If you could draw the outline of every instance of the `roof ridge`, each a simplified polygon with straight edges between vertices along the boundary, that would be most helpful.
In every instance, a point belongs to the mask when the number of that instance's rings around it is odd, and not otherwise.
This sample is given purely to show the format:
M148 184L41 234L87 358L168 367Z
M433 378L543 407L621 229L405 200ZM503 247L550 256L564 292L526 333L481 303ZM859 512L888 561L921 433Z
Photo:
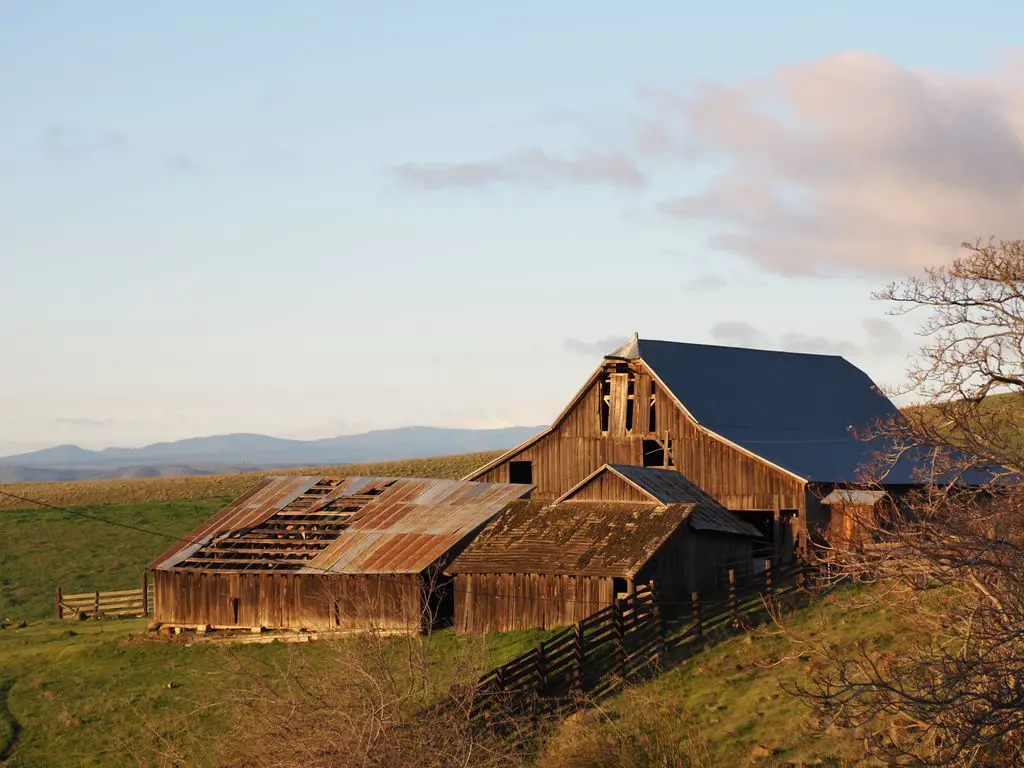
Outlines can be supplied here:
M801 352L789 350L719 344L661 339L640 338L636 340L640 347L640 357L643 357L642 344L647 343L669 344L692 347L699 347L750 352L761 352L775 354L825 358L837 358L849 362L845 356L838 354L834 354L810 352Z

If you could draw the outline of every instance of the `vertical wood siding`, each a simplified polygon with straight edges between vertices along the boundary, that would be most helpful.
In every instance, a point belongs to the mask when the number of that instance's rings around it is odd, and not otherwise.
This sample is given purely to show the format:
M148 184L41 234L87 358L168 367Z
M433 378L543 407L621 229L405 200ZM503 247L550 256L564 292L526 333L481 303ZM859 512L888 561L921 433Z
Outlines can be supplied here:
M528 460L533 462L534 499L554 500L605 463L643 465L643 440L669 436L675 468L728 508L734 510L804 510L805 490L803 482L754 458L726 443L703 432L675 403L662 387L655 387L656 430L650 432L648 404L653 378L641 360L631 365L635 375L633 430L626 433L624 415L618 420L615 414L626 397L626 376L612 375L612 409L607 433L602 434L600 420L601 385L599 379L585 392L578 403L552 432L474 479L486 482L508 482L508 461ZM630 500L609 497L605 500Z
M181 570L158 570L153 572L155 595L154 620L165 624L185 626L289 628L318 630L378 628L392 630L417 631L423 618L424 580L417 574L385 575L343 575L205 572Z
M461 633L479 633L537 628L554 628L569 625L613 603L614 580L610 577L561 575L530 573L465 573L455 577L455 606L456 630Z

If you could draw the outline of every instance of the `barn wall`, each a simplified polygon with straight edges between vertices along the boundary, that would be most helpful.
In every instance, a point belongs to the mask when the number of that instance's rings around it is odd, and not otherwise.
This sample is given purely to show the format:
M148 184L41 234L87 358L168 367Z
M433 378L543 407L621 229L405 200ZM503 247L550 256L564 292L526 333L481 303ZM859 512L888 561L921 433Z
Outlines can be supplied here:
M639 584L654 582L654 588L659 600L668 603L687 602L695 590L704 599L723 594L728 588L727 572L729 568L750 570L753 566L752 556L754 541L744 537L705 531L686 530L670 538L636 575L635 582Z
M643 440L669 436L675 468L727 507L734 510L804 510L805 495L803 482L754 458L724 442L703 432L675 403L664 388L658 387L643 361L636 361L629 366L635 376L633 427L627 431L624 419L615 416L622 407L624 387L614 377L609 395L611 405L607 434L601 431L601 384L600 377L585 391L577 404L553 431L474 479L486 482L508 482L508 461L530 460L533 464L533 481L538 486L532 498L553 501L606 462L643 466ZM649 406L652 383L655 387L655 429L650 431Z
M580 501L611 501L634 502L650 502L651 498L633 485L614 473L606 471L578 490L569 499Z
M464 573L455 577L455 623L458 633L479 633L537 628L547 629L569 625L611 604L614 598L614 581L612 577L590 576L572 576L530 573Z
M179 570L158 570L153 572L155 595L154 619L161 623L185 626L291 628L304 628L317 630L377 628L395 630L419 628L423 615L424 581L417 574L381 575L344 575L206 572Z

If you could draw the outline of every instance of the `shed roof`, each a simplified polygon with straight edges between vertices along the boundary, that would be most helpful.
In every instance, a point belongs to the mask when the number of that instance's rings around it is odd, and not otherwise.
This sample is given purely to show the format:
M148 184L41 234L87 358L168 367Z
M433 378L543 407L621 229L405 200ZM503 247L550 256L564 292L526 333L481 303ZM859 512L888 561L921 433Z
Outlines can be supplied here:
M417 478L357 477L335 480L319 476L270 476L215 515L151 564L152 569L184 568L218 571L281 571L297 573L367 574L374 573L419 573L452 552L457 552L471 536L512 501L528 495L534 486Z
M570 501L552 504L536 501L516 501L496 517L447 569L451 573L485 572L489 573L528 572L607 576L632 578L681 525L688 524L692 529L761 538L757 529L738 519L719 505L687 504L660 504L644 502Z
M858 470L885 446L879 440L866 441L855 436L900 413L894 404L879 391L868 375L841 356L777 351L642 339L633 339L609 357L640 358L702 426L778 466L812 482L856 482ZM912 483L913 463L905 462L885 479L888 484Z

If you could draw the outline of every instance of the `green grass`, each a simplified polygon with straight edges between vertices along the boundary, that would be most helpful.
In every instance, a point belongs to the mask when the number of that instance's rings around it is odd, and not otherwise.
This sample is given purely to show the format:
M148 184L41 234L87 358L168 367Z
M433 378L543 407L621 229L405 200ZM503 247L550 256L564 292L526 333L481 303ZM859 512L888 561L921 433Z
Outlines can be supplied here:
M269 474L346 476L367 475L405 477L433 477L455 479L461 478L501 454L493 451L480 453L372 463L283 469L260 472L197 476L178 476L155 478L100 479L69 482L43 482L0 485L2 491L61 506L74 506L191 500L228 497L235 498ZM0 495L0 510L31 506L15 498Z
M156 531L164 536L124 528L45 508L0 511L0 618L31 621L53 616L54 590L58 585L68 594L88 591L129 589L138 586L146 565L174 542L171 537L184 536L229 500L222 499L81 507L77 511L109 521Z
M911 640L912 634L907 624L884 603L863 600L868 593L858 590L839 590L818 603L792 613L786 622L790 637L783 636L775 625L766 625L711 646L652 681L610 699L603 706L610 720L586 721L588 728L605 728L608 735L635 727L636 712L641 708L661 727L670 729L669 739L680 745L695 739L705 746L710 765L748 765L759 755L758 766L843 766L864 764L863 734L836 730L817 730L808 706L782 689L807 680L809 670L817 663L810 655L802 654L791 638L821 641L836 649L851 651L861 642L876 652L897 651ZM572 743L580 738L572 723L555 738L549 750L552 754L572 753ZM658 722L658 713L672 713L671 717ZM551 764L560 765L569 763L553 760Z
M0 708L0 756L15 717L22 729L9 760L9 766L87 766L136 765L140 754L152 760L166 738L168 750L180 749L189 754L188 765L206 765L216 757L202 748L232 728L233 692L246 684L242 667L264 669L290 668L289 654L299 655L307 674L325 668L335 659L339 644L360 640L325 641L298 645L277 642L263 645L227 646L208 644L187 645L169 641L138 640L146 628L142 620L121 621L39 622L22 629L0 631L0 679L11 682L8 698L9 713ZM500 634L487 639L486 664L495 664L522 653L545 636L540 631ZM466 642L449 629L435 634L428 640L434 675L444 677ZM400 658L408 639L395 638L386 642L389 652Z

